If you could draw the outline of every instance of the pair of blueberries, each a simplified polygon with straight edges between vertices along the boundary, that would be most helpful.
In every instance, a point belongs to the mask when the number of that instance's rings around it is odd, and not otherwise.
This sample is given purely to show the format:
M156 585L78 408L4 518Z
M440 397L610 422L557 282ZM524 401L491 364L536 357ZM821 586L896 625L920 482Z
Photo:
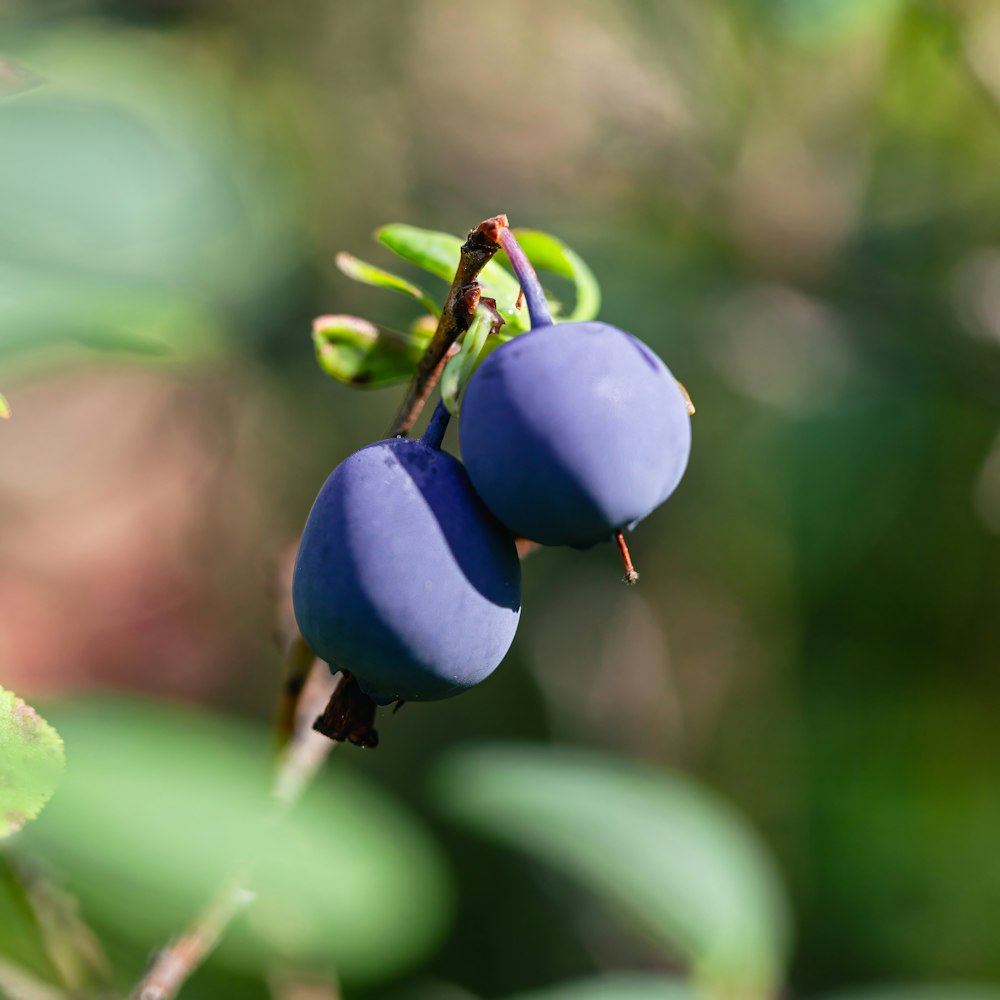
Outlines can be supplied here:
M520 616L521 578L515 535L543 544L585 548L616 537L627 554L621 534L666 500L678 485L689 458L691 432L687 398L663 362L643 342L612 326L597 322L554 323L529 295L534 329L503 344L484 360L464 391L459 427L463 463L440 449L449 416L440 405L421 440L398 438L376 442L351 455L332 472L315 501L300 544L293 585L294 610L302 636L331 669L350 671L365 694L378 704L447 698L481 681L497 667L512 642Z

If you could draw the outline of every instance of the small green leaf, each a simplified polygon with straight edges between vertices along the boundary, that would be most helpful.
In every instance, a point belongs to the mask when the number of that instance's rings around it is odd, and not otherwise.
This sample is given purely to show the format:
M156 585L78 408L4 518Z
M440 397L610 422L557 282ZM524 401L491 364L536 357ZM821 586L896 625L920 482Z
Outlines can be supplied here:
M543 990L517 994L508 1000L703 1000L703 996L697 993L683 981L674 977L651 974L633 973L622 973L560 984Z
M345 252L337 253L336 260L338 268L347 276L358 282L399 292L417 300L434 316L440 316L440 308L430 296L416 285L396 275L361 260Z
M540 231L516 228L515 234L522 248L536 270L546 270L573 281L577 300L571 313L560 317L560 321L585 321L593 319L598 315L601 303L601 292L595 276L589 267L578 254L557 238Z
M318 362L325 372L339 381L356 386L377 387L411 376L430 339L433 328L426 334L427 327L414 324L409 334L381 329L359 317L344 315L319 316L313 323L313 340Z
M424 229L404 224L389 224L378 229L375 234L376 239L399 256L450 283L453 279L460 260L462 239L449 234Z
M779 982L787 950L788 918L785 897L769 856L742 818L700 786L679 774L654 770L623 759L552 747L486 745L451 752L436 771L437 798L449 814L489 837L504 841L559 867L610 901L642 928L672 956L686 959L698 984L722 990L738 986L749 999L771 995Z
M494 318L487 310L480 308L477 312L470 329L464 335L460 350L449 359L441 378L440 388L442 399L446 407L453 416L458 416L460 405L460 397L479 359L487 340L494 326Z
M9 419L11 416L11 410L7 399L0 392L0 419Z
M26 821L35 817L53 793L62 774L65 762L63 744L59 734L27 704L11 692L0 688L0 838L21 828Z
M376 238L400 257L449 282L453 281L460 259L463 239L451 235L402 224L390 224L376 231ZM525 310L515 308L520 291L517 280L494 259L481 270L479 281L483 295L496 300L498 310L508 325L499 337L506 339L529 328L529 321Z

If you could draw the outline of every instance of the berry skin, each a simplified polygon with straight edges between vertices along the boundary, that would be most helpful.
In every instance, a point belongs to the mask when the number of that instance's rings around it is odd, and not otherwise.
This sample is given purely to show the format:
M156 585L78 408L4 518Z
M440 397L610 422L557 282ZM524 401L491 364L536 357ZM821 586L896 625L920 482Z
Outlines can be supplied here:
M666 365L642 342L615 327L600 322L575 322L539 326L499 347L487 357L468 384L462 403L460 437L462 454L470 480L486 505L513 533L543 544L587 548L644 518L672 494L686 469L691 443L690 419L686 400Z
M334 669L350 671L368 696L378 704L448 698L483 680L497 667L512 642L520 614L520 567L513 538L488 512L474 492L459 461L425 441L398 438L377 442L351 455L333 471L317 497L303 533L293 578L293 602L297 622L307 644Z

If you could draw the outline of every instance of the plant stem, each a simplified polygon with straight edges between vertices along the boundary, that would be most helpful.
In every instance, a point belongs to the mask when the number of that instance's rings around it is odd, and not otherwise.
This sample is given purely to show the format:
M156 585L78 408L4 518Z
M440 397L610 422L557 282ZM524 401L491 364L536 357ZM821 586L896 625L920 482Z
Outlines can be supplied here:
M335 693L338 681L331 677L327 665L318 660L295 629L285 648L285 684L279 729L291 731L278 762L273 789L275 821L286 815L309 785L336 743L312 729ZM469 328L480 299L477 275L500 248L498 237L508 224L504 214L486 220L470 232L461 250L460 262L435 333L420 362L387 436L405 436L415 423L438 379L457 338ZM221 889L190 927L161 950L155 961L131 995L131 1000L170 1000L209 955L231 921L252 902L253 896L247 887L250 870L238 873Z
M252 903L254 896L249 886L254 866L252 862L224 885L190 926L160 951L151 967L131 995L130 1000L171 1000L211 952L228 925ZM276 825L288 812L311 782L336 743L313 731L312 725L337 687L338 680L331 676L328 668L309 651L310 665L296 710L292 734L278 761L272 792L275 801L270 821ZM309 649L297 633L288 644L285 656L290 675L302 669L303 651Z
M443 401L439 401L422 436L421 440L431 448L440 449L452 415L445 406Z
M479 302L480 294L477 278L480 272L500 248L499 238L507 229L508 224L506 215L498 215L484 221L470 232L461 249L460 262L431 342L417 366L415 373L388 432L387 437L406 436L418 418L430 394L438 382L450 352L458 338L469 328Z
M242 879L234 879L207 907L193 925L159 954L153 967L132 994L132 1000L168 1000L174 996L194 971L214 948L228 924L252 902L254 894L242 886Z

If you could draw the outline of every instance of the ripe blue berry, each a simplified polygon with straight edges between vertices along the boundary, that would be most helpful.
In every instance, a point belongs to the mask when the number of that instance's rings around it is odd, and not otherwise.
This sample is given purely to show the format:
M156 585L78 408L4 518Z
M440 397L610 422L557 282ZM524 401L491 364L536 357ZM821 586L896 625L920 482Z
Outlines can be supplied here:
M448 698L483 680L497 667L512 642L520 614L520 567L513 538L480 503L460 462L438 448L444 421L436 420L423 440L393 439L373 443L350 456L334 470L319 493L303 533L293 579L293 606L301 633L316 654L336 669L349 670L365 693L378 704Z
M563 324L538 328L501 346L486 359L467 386L460 421L461 448L470 479L485 503L513 532L543 544L587 547L644 518L673 492L684 473L690 448L690 421L684 397L666 366L648 347L624 332L601 322Z
M461 450L469 477L484 503L512 532L543 544L587 547L610 538L646 516L672 494L686 469L691 443L690 417L686 398L665 364L642 342L615 327L600 322L572 322L553 326L535 274L506 230L501 238L522 283L534 329L504 344L487 357L469 383L463 399L460 426Z

